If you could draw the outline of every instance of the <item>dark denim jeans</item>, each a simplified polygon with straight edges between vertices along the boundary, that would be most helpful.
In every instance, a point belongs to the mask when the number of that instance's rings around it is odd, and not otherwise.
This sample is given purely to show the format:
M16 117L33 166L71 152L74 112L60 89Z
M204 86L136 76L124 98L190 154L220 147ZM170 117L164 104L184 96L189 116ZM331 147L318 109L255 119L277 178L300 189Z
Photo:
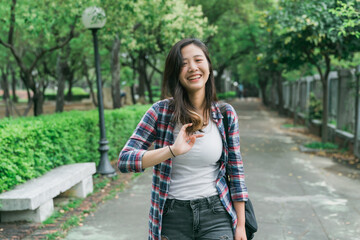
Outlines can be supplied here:
M162 240L211 240L220 239L222 240L229 239L233 240L233 236L232 221L230 216L222 204L218 195L211 197L193 200L184 200L168 199L165 204L162 226Z

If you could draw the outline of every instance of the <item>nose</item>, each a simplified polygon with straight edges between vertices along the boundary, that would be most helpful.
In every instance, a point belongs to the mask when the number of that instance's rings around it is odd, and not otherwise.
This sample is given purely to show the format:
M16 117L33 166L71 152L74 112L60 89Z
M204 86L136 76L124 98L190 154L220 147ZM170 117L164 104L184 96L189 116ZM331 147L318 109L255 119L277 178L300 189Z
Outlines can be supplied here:
M195 62L194 61L190 61L189 63L189 67L188 71L191 72L196 71L198 68Z

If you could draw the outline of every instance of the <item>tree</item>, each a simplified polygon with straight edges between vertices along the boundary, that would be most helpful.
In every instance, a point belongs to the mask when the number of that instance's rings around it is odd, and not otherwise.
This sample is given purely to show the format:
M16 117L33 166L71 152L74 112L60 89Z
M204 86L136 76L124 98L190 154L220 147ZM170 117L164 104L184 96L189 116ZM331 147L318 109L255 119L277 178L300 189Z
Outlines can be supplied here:
M360 2L356 0L352 0L346 2L338 1L338 4L336 8L330 9L329 8L329 12L334 14L342 19L343 24L339 25L336 28L330 29L336 31L339 35L348 36L355 36L356 38L360 38L360 28L359 30L360 24Z
M149 93L150 102L153 101L152 96L151 83L154 72L163 73L157 65L157 59L163 59L170 47L176 42L183 38L188 37L206 38L215 33L215 28L208 24L207 20L202 14L201 7L189 6L182 0L171 0L167 1L155 0L153 1L138 1L134 8L135 13L143 13L135 15L135 24L130 32L130 41L126 44L130 51L129 55L136 62L134 65L139 77L140 98L145 99L145 85ZM150 75L148 71L149 67L152 70Z
M28 0L21 2L21 5L17 5L17 0L12 0L11 5L4 1L0 3L0 21L4 23L0 31L7 34L9 41L5 41L0 36L0 44L7 48L13 56L20 70L21 78L27 88L33 92L32 100L34 107L34 116L42 114L42 109L44 98L44 93L46 86L41 78L37 79L34 74L41 59L48 54L65 46L73 38L75 25L79 17L79 4L71 1L63 1L60 3L52 1L46 1L36 2ZM27 51L22 56L20 48L25 48ZM62 11L57 10L62 7ZM58 16L53 19L52 16Z
M288 69L296 69L302 65L310 62L317 70L321 79L323 94L322 101L323 105L322 128L322 142L327 141L328 105L328 77L331 70L331 62L332 58L338 58L347 59L351 57L352 45L347 38L336 33L331 29L337 29L342 23L341 19L328 11L328 9L333 9L337 7L337 3L331 0L313 1L308 0L300 1L291 0L293 1L282 1L278 10L275 16L276 20L280 27L277 33L279 38L275 47L280 54L279 62L286 64Z
M225 70L235 70L238 77L237 81L246 81L257 85L258 75L249 74L251 71L256 72L256 57L260 47L263 45L262 38L263 31L260 26L259 17L260 11L269 7L273 4L272 1L229 0L221 1L211 0L207 1L193 0L188 0L192 5L201 4L205 15L209 19L209 23L217 26L217 34L206 39L211 55L215 69L217 73L215 78L217 89L220 93L223 89L223 83L222 76Z

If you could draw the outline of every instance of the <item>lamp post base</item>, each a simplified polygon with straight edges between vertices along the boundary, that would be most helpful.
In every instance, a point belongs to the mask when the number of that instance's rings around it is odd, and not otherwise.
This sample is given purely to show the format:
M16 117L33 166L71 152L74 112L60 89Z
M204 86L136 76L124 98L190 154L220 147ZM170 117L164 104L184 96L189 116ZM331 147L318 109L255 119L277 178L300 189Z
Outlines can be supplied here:
M99 164L97 169L97 173L99 173L103 175L107 175L109 177L115 176L116 175L116 171L115 170L111 165L108 159L108 151L109 149L107 140L100 140L99 142L100 146L99 149L98 149L101 155L100 163Z

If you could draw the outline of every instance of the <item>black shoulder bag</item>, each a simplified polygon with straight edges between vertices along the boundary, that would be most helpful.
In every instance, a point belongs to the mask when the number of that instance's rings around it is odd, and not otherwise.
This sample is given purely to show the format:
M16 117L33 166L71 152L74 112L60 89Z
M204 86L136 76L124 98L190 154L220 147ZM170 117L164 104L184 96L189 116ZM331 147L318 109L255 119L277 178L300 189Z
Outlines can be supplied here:
M258 229L258 227L254 210L251 202L249 198L245 203L245 226L247 238L248 240L253 239L255 231L256 233ZM226 104L224 103L220 103L220 107L221 113L223 116L223 120L226 136L226 140L228 143L228 119L226 111ZM229 176L228 176L226 172L226 178L227 184L230 190Z

